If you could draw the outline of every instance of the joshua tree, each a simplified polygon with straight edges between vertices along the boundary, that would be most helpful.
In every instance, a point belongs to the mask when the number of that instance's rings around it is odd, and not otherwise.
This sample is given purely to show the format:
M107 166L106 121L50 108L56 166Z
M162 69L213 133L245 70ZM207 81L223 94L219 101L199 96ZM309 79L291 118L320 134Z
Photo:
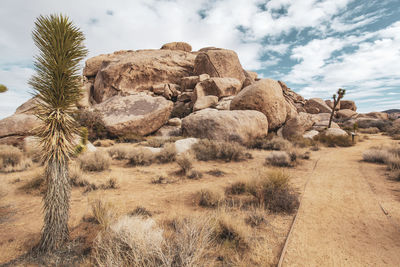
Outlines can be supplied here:
M337 94L338 95L334 94L333 97L333 106L329 122L328 127L329 129L331 126L331 125L335 110L337 105L343 97L345 94L346 89L338 89Z
M8 89L5 85L1 84L0 85L0 93L4 93L4 92L8 91Z
M85 38L82 32L66 17L62 15L38 16L32 35L34 42L40 52L34 63L36 73L32 77L29 83L32 87L38 100L36 115L42 122L42 126L38 129L37 134L41 142L45 166L45 172L47 188L44 198L44 224L40 241L38 247L38 252L50 252L59 248L69 237L68 225L70 192L71 188L68 173L68 164L69 158L74 149L72 144L73 134L78 132L78 128L72 116L74 106L80 96L81 81L79 74L79 62L88 54L83 43Z

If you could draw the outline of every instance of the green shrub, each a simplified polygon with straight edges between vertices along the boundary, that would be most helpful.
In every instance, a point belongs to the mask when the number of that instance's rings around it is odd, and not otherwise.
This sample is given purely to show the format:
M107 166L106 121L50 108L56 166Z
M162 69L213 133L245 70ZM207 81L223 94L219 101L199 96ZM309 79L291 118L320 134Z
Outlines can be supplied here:
M1 84L0 85L0 93L4 93L4 92L8 91L8 89L5 85Z
M102 172L100 171L108 170L110 166L111 162L111 158L106 153L99 151L95 151L97 152L87 153L79 157L78 159L80 166L81 169L85 171Z
M196 157L199 160L205 161L221 159L227 161L227 162L232 161L241 161L249 157L246 153L245 148L237 143L231 142L218 141L214 141L206 139L203 139L198 142L192 146L192 150L193 150Z

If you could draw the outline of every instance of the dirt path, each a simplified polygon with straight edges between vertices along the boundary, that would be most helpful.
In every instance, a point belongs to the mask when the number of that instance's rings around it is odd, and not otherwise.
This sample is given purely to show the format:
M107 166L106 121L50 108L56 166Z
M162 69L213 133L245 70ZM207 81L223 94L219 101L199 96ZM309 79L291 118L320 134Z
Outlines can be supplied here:
M372 145L382 144L390 142L386 137L374 136L372 140L361 143L354 147L341 149L329 149L319 153L320 158L311 176L304 193L301 206L287 244L286 252L283 259L282 266L400 266L400 222L396 220L398 216L398 208L391 205L384 208L390 214L384 215L381 195L388 195L384 188L378 194L369 180L381 179L382 183L388 183L380 166L367 166L360 162L362 152ZM400 205L397 199L397 207Z

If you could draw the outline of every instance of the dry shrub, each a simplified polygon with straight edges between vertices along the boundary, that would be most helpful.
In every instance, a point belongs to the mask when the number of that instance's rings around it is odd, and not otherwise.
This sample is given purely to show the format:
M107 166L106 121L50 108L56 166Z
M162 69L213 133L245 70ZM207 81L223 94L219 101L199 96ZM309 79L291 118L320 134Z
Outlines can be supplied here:
M215 233L214 232L216 241L224 247L229 249L233 249L238 252L243 252L249 248L249 241L247 237L247 233L251 230L244 224L243 220L238 219L237 216L234 217L224 211L219 210L216 218Z
M163 146L169 143L173 143L178 140L183 138L178 136L177 136L175 137L169 137L167 138L157 137L149 139L142 145L144 145L156 148L164 147Z
M6 145L0 145L0 172L8 173L13 172L23 171L30 167L32 164L32 160L28 158L25 158L22 152L17 148L12 146Z
M364 128L359 129L359 132L365 134L376 134L380 132L379 128L375 127L369 127L371 128L367 128L363 129Z
M143 166L152 164L155 160L155 156L152 151L148 149L140 147L133 149L127 154L128 164L132 166Z
M102 117L100 113L92 111L86 110L78 110L74 115L75 120L82 126L87 128L88 130L88 138L91 142L97 139L104 139L110 137L110 134L106 128Z
M192 168L193 168L193 164L192 163L193 159L189 154L185 153L181 154L182 155L177 156L176 161L180 168L181 168L181 172L186 175L186 173L187 175Z
M400 134L395 134L392 136L393 140L400 140Z
M387 164L389 170L394 171L400 170L400 157L394 154L389 154L391 155L387 158L385 163Z
M113 147L108 150L108 154L109 154L111 158L118 160L122 160L126 159L128 154L129 154L130 150L128 147L124 146L123 147L119 146L117 147Z
M72 186L79 187L84 187L88 185L89 183L86 179L82 178L83 174L81 170L78 166L72 166L69 170L69 176L71 183Z
M196 193L196 194L194 199L199 206L207 208L216 208L220 204L223 202L223 196L218 192L213 190L203 189Z
M207 171L207 174L217 177L221 177L225 175L226 173L218 169L212 169L214 170Z
M120 143L136 143L145 141L145 138L142 136L135 134L130 133L125 135L119 136L117 142Z
M364 161L368 162L377 163L385 163L390 156L390 153L387 151L381 148L371 148L373 149L369 149L363 152L362 156Z
M19 188L19 190L29 194L41 194L45 193L46 189L46 185L45 176L43 172L44 171L39 171L34 174L33 178Z
M288 152L284 151L274 151L267 155L265 163L273 166L286 167L291 166L291 162L292 162L291 158Z
M192 146L192 150L193 150L197 159L204 161L221 159L227 161L227 162L232 161L240 161L245 159L249 157L246 152L244 147L237 143L233 142L218 141L203 139L198 142Z
M94 146L99 147L110 147L114 145L116 141L108 139L99 140L101 139L94 141L93 144Z
M157 161L158 161L161 163L167 163L175 161L177 153L176 149L175 144L165 144L163 148L161 150L156 156Z
M118 189L119 187L117 180L114 178L110 178L105 182L106 183L100 186L100 188L105 190L110 189Z
M114 207L110 202L106 202L99 199L98 199L94 201L93 201L91 205L92 214L95 221L98 224L102 227L103 230L108 229L113 222L115 220L116 216L114 212Z
M200 172L196 170L192 170L187 173L187 178L190 179L199 179L203 177L203 174Z
M99 151L95 151L97 152L87 153L79 157L78 159L80 166L81 169L85 171L102 172L100 171L108 170L110 166L111 162L111 158L106 153Z
M152 217L152 213L144 207L140 206L137 206L133 211L128 214L131 216L140 216L145 218Z
M254 149L273 150L286 150L291 148L293 144L289 141L281 137L275 136L271 137L273 138L269 137L257 138L251 141L247 146Z
M353 145L353 144L351 136L338 136L328 135L321 133L320 134L314 137L314 140L326 145L326 146L331 147L337 147L335 146L344 147L349 147Z
M152 179L151 182L153 184L166 184L170 183L170 181L166 175L158 175L158 176Z
M244 194L246 191L246 182L244 181L237 181L225 189L225 193L229 195L237 195Z
M150 266L163 266L166 261L162 250L164 245L163 232L155 223L151 218L124 216L116 222L111 225L107 230L100 233L95 240L92 255L95 266L141 266L145 267Z
M290 140L293 145L297 147L303 148L316 146L317 144L314 140L309 138L305 138L301 136L296 136L290 139Z
M252 209L250 214L246 217L245 222L252 227L257 227L263 224L265 224L267 223L264 212L263 212L258 209Z

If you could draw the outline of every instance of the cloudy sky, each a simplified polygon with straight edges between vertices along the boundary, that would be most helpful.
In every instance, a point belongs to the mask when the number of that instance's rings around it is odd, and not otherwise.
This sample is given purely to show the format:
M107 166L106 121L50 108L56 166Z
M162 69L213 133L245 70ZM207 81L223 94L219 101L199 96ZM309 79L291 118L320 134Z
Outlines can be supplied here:
M33 73L33 57L37 52L31 38L31 33L35 18L41 14L62 13L68 15L85 33L87 46L90 52L89 57L124 49L160 48L162 44L173 41L185 41L191 44L194 50L209 46L228 48L236 51L244 68L258 72L261 77L283 80L293 89L307 98L314 97L329 98L339 87L347 89L346 99L355 99L360 112L393 108L400 108L400 0L129 0L1 0L0 17L0 82L10 88L8 92L0 95L0 118L10 115L21 104L29 98L31 90L26 82Z

